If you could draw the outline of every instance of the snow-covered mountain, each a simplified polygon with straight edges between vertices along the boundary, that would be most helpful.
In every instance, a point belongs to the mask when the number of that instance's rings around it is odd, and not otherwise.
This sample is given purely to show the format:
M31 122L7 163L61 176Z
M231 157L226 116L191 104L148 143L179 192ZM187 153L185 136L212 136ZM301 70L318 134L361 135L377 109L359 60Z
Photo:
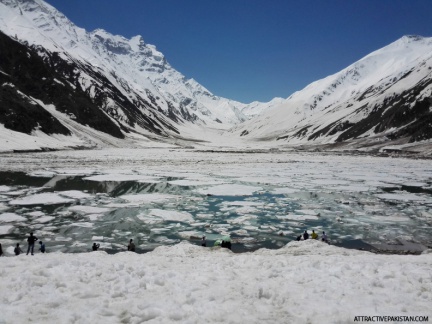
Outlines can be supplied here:
M340 72L315 82L285 99L276 98L267 103L256 102L245 104L216 96L193 79L188 79L169 64L162 53L138 36L127 39L100 29L90 32L76 26L57 10L42 0L0 0L0 138L3 142L1 150L28 150L88 147L138 147L160 141L185 144L209 141L218 146L242 146L254 147L259 141L267 146L339 149L397 149L405 146L428 145L432 153L432 38L406 36L391 44L370 54Z
M331 147L352 145L359 147L372 146L399 145L421 141L428 142L432 137L432 38L425 38L417 36L405 36L395 42L370 54L339 72L309 85L304 89L293 94L278 105L265 111L257 117L235 127L231 132L238 136L255 140L275 140L281 144L300 145L325 145Z
M4 48L1 66L3 88L23 98L21 101L40 107L39 112L46 111L69 130L60 130L61 126L51 130L46 127L27 127L25 132L29 134L40 129L43 133L84 136L82 125L89 125L88 133L95 130L104 132L118 138L124 138L129 133L147 136L182 137L182 128L191 124L225 129L245 120L266 106L261 103L255 103L251 106L216 96L192 79L188 79L169 65L163 54L152 45L146 44L140 35L129 39L113 35L101 29L90 32L76 26L61 13L42 0L0 0L0 30L27 49L21 48L5 40L9 44ZM27 61L26 66L33 67L40 56L45 64L43 77L35 71L25 71L33 84L44 83L42 91L31 91L13 70L14 65L19 64L13 58L12 50L29 53L20 58ZM77 91L84 101L72 108L70 100L58 100L58 93L69 93L69 97L77 97ZM23 131L23 129L10 126L18 122L7 120L4 116L2 123L8 129ZM53 85L57 94L46 95L41 94ZM27 115L31 125L36 125L37 121L34 117ZM84 114L78 105L87 105L88 114ZM6 116L14 113L5 111ZM29 110L21 107L21 111ZM72 125L76 122L80 125Z

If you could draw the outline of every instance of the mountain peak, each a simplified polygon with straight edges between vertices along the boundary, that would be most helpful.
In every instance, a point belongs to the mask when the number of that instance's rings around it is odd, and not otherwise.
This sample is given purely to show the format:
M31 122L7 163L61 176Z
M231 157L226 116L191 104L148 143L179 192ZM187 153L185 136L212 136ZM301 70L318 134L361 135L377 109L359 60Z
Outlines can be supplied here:
M91 36L97 39L109 51L116 54L126 54L130 53L132 49L129 43L129 40L122 36L118 35L114 35L102 29L97 29L90 33Z
M134 44L136 44L140 46L145 45L145 43L144 39L141 35L138 35L131 37L130 42Z
M425 37L418 35L406 35L401 38L401 39L405 41L411 42L412 41L419 41L424 39Z
M13 8L19 7L20 11L22 9L26 11L33 12L38 10L45 13L49 12L49 13L57 15L64 17L64 15L59 12L53 7L47 3L41 0L0 0L0 4L1 3L8 7Z
M393 43L393 44L402 45L430 45L432 42L432 38L428 37L424 37L419 35L405 35L398 40Z

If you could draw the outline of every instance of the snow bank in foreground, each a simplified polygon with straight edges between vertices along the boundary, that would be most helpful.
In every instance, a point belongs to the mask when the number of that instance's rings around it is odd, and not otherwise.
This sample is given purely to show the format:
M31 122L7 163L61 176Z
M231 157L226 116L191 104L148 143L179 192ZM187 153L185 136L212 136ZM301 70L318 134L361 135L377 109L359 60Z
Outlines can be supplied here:
M24 255L0 258L0 301L1 323L33 322L40 323L139 323L146 321L158 323L352 323L355 316L392 315L413 316L431 316L432 292L432 253L415 256L376 255L365 252L343 249L310 240L303 242L293 242L278 250L259 250L254 253L234 254L227 249L199 247L184 242L171 247L160 247L150 253L140 255L129 252L109 255L104 252L94 252L83 254L39 253L32 257Z

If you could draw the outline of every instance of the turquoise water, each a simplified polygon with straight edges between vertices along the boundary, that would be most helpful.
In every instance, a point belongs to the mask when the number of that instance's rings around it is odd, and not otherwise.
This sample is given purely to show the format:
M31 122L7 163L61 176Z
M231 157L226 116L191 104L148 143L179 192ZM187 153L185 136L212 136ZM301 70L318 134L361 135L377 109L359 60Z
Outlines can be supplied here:
M278 248L293 240L305 230L319 232L326 231L333 243L342 244L358 240L369 242L391 241L398 236L415 238L427 246L431 244L430 220L423 215L430 212L432 189L413 186L377 188L375 192L340 192L324 187L312 190L300 190L286 194L277 194L273 192L276 187L270 184L259 184L263 189L248 195L210 195L199 193L198 189L212 186L199 185L182 186L170 183L184 178L159 176L157 182L121 181L91 181L82 176L54 175L50 177L37 177L22 173L0 172L0 226L10 226L7 232L0 235L0 242L22 242L31 230L46 243L48 251L79 252L89 251L93 242L101 242L101 248L111 253L124 250L130 238L134 239L139 252L146 252L157 246L174 244L184 240L200 245L201 236L206 234L208 247L224 235L230 235L234 252L252 251L261 247ZM61 194L72 190L84 194L66 203L47 203L42 201L24 205L10 204L17 199L24 199L36 194L49 193ZM380 199L374 195L394 192L413 193L427 198L426 202L411 202ZM125 202L123 196L141 194L166 195L167 199L135 203ZM254 186L258 184L229 179L230 183ZM23 217L18 220L4 220L10 214ZM83 212L77 211L76 206L90 209ZM162 211L174 213L164 218ZM90 208L105 208L93 212ZM175 219L179 215L188 219ZM219 177L215 180L227 180Z

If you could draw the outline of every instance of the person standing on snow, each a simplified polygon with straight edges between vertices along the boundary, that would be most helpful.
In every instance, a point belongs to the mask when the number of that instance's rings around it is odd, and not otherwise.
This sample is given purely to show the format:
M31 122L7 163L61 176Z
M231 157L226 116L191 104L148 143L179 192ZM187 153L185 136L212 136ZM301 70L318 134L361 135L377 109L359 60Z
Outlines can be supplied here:
M307 231L306 229L303 235L304 240L307 240L309 237L309 233L308 235Z
M30 235L27 240L28 244L27 254L25 255L28 255L31 249L31 255L34 255L34 246L35 242L39 239L37 237L33 236L33 234L31 231Z
M328 238L325 232L323 231L322 237L322 241L328 243Z
M43 253L45 253L45 244L41 241L39 241L40 247L40 249L39 250Z
M206 237L204 236L202 237L201 246L206 247Z
M100 245L100 244L93 243L92 249L93 251L97 251L99 249Z
M130 241L128 247L128 251L136 252L135 251L135 244L133 243L133 239L130 239Z
M317 238L318 240L318 234L314 232L314 229L311 235L311 238L316 240Z

